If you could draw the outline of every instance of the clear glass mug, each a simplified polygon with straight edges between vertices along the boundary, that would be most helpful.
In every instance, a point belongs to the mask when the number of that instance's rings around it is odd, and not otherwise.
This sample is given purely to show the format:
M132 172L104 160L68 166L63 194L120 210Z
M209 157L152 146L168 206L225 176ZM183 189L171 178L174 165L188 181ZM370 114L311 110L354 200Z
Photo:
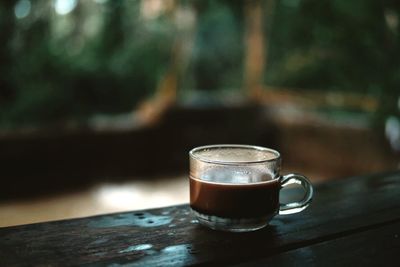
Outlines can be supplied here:
M297 174L280 175L281 159L279 152L268 148L246 145L212 145L194 148L189 152L190 160L190 205L199 223L213 229L236 232L243 232L256 230L265 227L276 214L290 214L300 212L309 206L313 196L313 188L309 180L304 176ZM291 184L298 184L304 188L305 194L301 201L285 204L278 203L280 190Z

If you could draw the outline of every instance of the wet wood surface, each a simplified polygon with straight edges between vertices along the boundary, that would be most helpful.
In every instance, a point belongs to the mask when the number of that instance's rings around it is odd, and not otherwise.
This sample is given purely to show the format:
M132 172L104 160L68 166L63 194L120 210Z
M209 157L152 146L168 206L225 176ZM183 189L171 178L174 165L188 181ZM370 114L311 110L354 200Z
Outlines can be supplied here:
M386 266L396 266L400 247L400 171L382 174L349 178L316 186L314 203L302 213L275 217L267 228L251 233L238 234L212 231L200 226L190 213L189 207L185 205L142 211L137 211L105 215L85 218L12 227L0 228L0 266L58 266L73 265L96 266L174 266L206 264L219 265L248 265L253 266L264 265L307 266L368 265L375 266L381 262Z
M247 266L400 266L399 258L400 246L400 222L390 222L368 230L341 237L292 250L266 258L257 260L253 262L248 262L238 265Z

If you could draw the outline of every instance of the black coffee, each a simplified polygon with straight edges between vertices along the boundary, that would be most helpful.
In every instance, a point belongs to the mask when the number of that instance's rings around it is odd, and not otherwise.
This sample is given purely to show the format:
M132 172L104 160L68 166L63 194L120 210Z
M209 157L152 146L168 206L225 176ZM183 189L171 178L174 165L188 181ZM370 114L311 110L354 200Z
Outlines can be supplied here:
M190 177L190 204L191 208L200 213L208 215L213 215L228 218L255 218L274 215L278 212L279 206L279 192L281 188L280 182L276 179L274 180L256 183L239 184L219 183L215 183L201 180Z

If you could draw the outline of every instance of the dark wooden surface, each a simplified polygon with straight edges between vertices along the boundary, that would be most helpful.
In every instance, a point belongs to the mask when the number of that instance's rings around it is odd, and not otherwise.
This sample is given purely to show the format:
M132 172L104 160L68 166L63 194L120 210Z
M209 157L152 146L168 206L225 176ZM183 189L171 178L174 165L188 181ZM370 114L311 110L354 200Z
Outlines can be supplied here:
M114 214L78 219L3 228L0 229L0 266L60 266L69 265L104 266L173 266L202 264L223 265L247 265L254 266L265 265L288 266L400 266L400 171L369 176L349 178L316 186L315 200L310 207L302 213L275 217L268 228L256 232L240 234L217 232L201 227L192 217L187 205L150 210Z
M239 266L336 266L400 266L400 222L390 223L375 227L366 231L357 232L352 234L292 250L275 255L271 257L241 264Z

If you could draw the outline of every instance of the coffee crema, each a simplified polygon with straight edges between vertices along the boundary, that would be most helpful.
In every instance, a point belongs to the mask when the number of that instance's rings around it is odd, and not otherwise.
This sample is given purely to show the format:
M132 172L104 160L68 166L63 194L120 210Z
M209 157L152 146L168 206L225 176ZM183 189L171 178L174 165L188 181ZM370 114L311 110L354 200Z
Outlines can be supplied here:
M228 218L253 218L267 216L272 216L279 212L279 193L281 186L279 179L256 183L237 184L231 183L216 183L190 177L190 205L192 209L202 214Z

